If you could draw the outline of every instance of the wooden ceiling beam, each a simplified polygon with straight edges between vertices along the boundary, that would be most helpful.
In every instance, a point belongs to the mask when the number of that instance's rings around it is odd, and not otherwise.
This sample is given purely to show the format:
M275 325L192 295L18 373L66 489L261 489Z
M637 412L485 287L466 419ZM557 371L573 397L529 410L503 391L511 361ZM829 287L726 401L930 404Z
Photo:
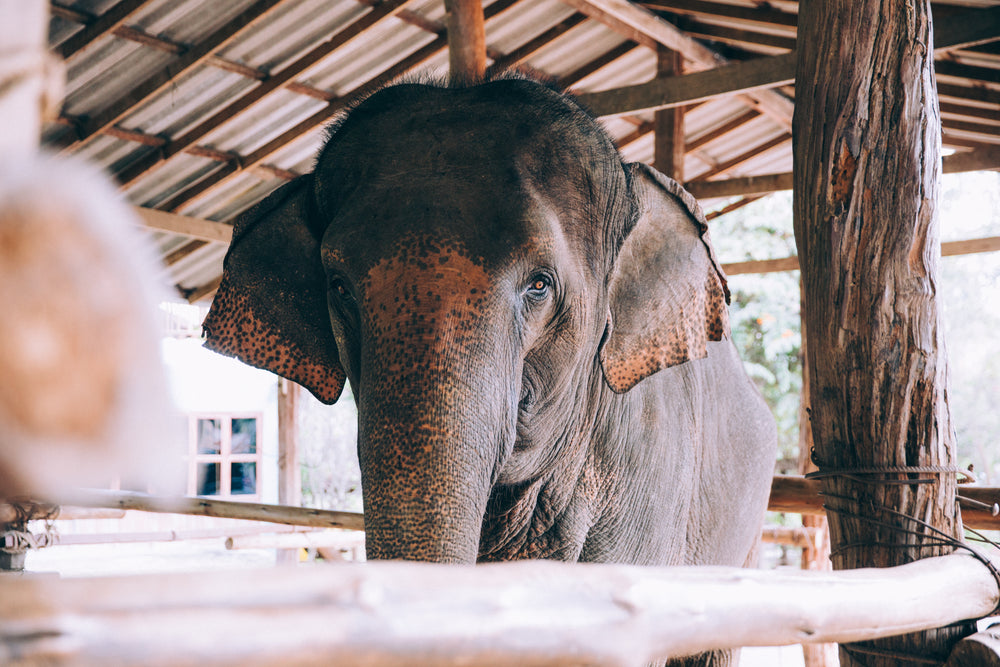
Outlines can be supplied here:
M679 27L692 37L735 45L741 48L751 46L762 47L773 53L774 51L787 52L795 49L796 43L794 36L790 37L744 29L735 28L706 23L702 23L690 20L685 20L678 23Z
M102 15L85 24L83 28L73 34L57 46L55 50L64 60L68 60L83 53L86 49L102 37L112 32L151 1L152 0L121 0Z
M564 76L559 78L560 83L567 91L583 80L619 59L632 52L639 47L638 43L631 40L627 40L609 50L600 56Z
M510 68L526 61L551 43L588 19L588 17L580 13L575 13L569 17L513 51L494 60L493 67L500 69Z
M747 111L733 118L724 124L689 141L687 145L687 150L690 151L698 150L709 143L725 135L742 127L749 122L761 116L760 113L752 109L748 109Z
M175 155L193 146L199 140L225 123L248 109L269 94L294 82L294 78L373 27L403 11L413 0L387 0L338 32L243 95L202 121L182 135L173 139L159 153L151 153L145 158L136 161L116 175L121 185L126 185L145 175Z
M797 14L785 12L767 7L746 7L694 0L643 0L640 4L649 9L691 16L724 18L735 19L743 23L748 23L775 28L795 28L797 24Z
M229 163L176 195L160 207L166 210L176 211L227 181L234 176L261 163L272 154L306 133L327 121L346 106L348 101L374 91L399 76L423 63L447 48L447 37L438 37L437 39L406 58L376 77L343 96L330 101L325 108L321 109L241 160Z
M206 220L133 205L132 209L146 228L155 231L166 232L205 242L229 244L232 239L233 228L231 224Z
M716 69L730 62L723 56L688 36L674 26L647 10L626 0L563 0L568 4L604 23L610 28L628 36L638 31L646 38L680 52L695 65L693 69ZM771 117L783 128L790 129L793 111L793 102L781 93L772 90L760 89L740 95L741 100ZM661 108L666 105L658 104L651 108ZM786 80L781 78L777 86Z
M726 60L719 54L688 36L671 24L662 20L652 13L626 0L562 0L568 5L602 23L623 36L655 50L659 44L679 52L694 64L696 69L707 69L726 64Z
M936 54L945 49L965 49L997 40L1000 35L1000 7L993 7L984 9L973 9L936 21L934 27L934 41Z
M973 85L981 83L1000 84L1000 69L996 69L963 64L945 60L935 60L935 73L937 77L947 77L960 79L964 82Z
M768 115L788 122L781 125L789 128L792 110L790 99L768 89L794 82L795 51L786 54L730 64L718 54L710 61L702 55L701 68L715 64L715 68L670 79L660 79L645 83L581 96L582 100L600 115L615 115L646 109L656 109L712 97L740 94L753 98ZM564 0L569 4L602 20L614 29L624 25L631 30L641 29L665 45L674 48L668 41L682 46L688 43L675 38L681 31L650 13L624 0ZM973 10L941 19L936 44L939 51L982 41L989 34L995 39L1000 30L997 26L1000 8ZM1000 90L975 93L981 98L1000 97ZM688 52L678 49L690 59L702 53L699 49Z
M600 116L616 115L648 109L665 108L728 95L757 91L758 96L769 91L757 89L780 86L794 81L796 57L795 52L783 55L765 57L671 78L657 79L641 84L581 95L580 100ZM787 112L790 122L790 108Z
M173 62L135 86L124 95L88 120L82 128L80 137L62 149L68 151L77 150L103 129L114 124L131 113L137 107L170 85L181 74L202 63L216 51L227 45L243 31L262 19L284 0L258 0L223 26L217 29L200 43L192 47Z
M295 140L324 123L345 107L349 101L371 93L405 73L417 67L447 48L447 38L440 36L432 42L424 46L372 79L341 97L331 100L326 106L250 154L228 164L173 197L161 207L167 210L177 211L239 174L258 165L271 155ZM509 8L514 3L496 2L487 7L484 16L486 20Z
M793 176L791 172L770 174L711 181L704 180L685 183L685 187L697 198L705 199L763 194L792 189L793 183ZM943 172L947 174L989 170L1000 170L1000 146L980 148L972 151L944 156L942 160Z

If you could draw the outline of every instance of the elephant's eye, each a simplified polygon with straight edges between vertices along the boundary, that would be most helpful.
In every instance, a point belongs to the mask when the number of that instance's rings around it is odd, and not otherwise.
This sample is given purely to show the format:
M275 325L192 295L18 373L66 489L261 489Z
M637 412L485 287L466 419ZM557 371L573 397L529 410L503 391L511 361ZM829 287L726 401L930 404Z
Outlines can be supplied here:
M329 287L330 293L334 296L334 300L343 305L352 305L355 299L352 291L344 279L334 277L329 282Z
M525 294L531 299L536 301L544 299L548 295L553 283L552 279L548 274L542 273L537 273L530 280Z

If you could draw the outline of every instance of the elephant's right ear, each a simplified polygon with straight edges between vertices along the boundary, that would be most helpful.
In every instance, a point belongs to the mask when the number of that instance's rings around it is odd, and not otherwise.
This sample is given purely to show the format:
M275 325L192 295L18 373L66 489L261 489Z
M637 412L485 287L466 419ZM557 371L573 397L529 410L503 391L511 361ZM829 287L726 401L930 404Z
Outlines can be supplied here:
M331 404L340 396L346 377L339 360L328 312L325 274L320 261L320 242L309 228L308 217L312 209L313 178L310 173L287 184L239 217L235 224L233 239L225 259L222 281L203 325L208 348L294 381L306 387L322 402Z

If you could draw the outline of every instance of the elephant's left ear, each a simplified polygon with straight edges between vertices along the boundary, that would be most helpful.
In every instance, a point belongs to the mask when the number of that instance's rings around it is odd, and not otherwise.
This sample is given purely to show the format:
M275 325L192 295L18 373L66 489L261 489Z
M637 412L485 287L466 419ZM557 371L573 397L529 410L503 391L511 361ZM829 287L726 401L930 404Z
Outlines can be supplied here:
M223 277L210 310L203 324L207 348L294 381L307 388L322 402L330 404L337 400L345 383L345 373L339 361L326 301L326 280L320 257L320 243L311 229L313 175L308 173L283 186L245 213L236 221L232 242L225 259Z
M727 305L729 294L725 276L716 258L709 239L707 222L695 199L676 182L644 164L631 164L630 168L633 192L639 209L639 219L623 244L611 274L609 284L609 329L599 354L606 381L615 392L625 392L643 379L662 369L707 356L707 342L720 340L729 334Z

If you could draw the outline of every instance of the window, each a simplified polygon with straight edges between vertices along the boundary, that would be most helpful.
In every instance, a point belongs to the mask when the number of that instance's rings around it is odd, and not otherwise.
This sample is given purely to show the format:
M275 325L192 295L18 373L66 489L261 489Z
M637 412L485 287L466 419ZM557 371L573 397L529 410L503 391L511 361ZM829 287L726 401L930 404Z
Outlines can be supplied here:
M216 415L190 415L188 486L188 495L227 497L235 499L258 499L260 494L259 477L261 466L260 437L261 415Z

